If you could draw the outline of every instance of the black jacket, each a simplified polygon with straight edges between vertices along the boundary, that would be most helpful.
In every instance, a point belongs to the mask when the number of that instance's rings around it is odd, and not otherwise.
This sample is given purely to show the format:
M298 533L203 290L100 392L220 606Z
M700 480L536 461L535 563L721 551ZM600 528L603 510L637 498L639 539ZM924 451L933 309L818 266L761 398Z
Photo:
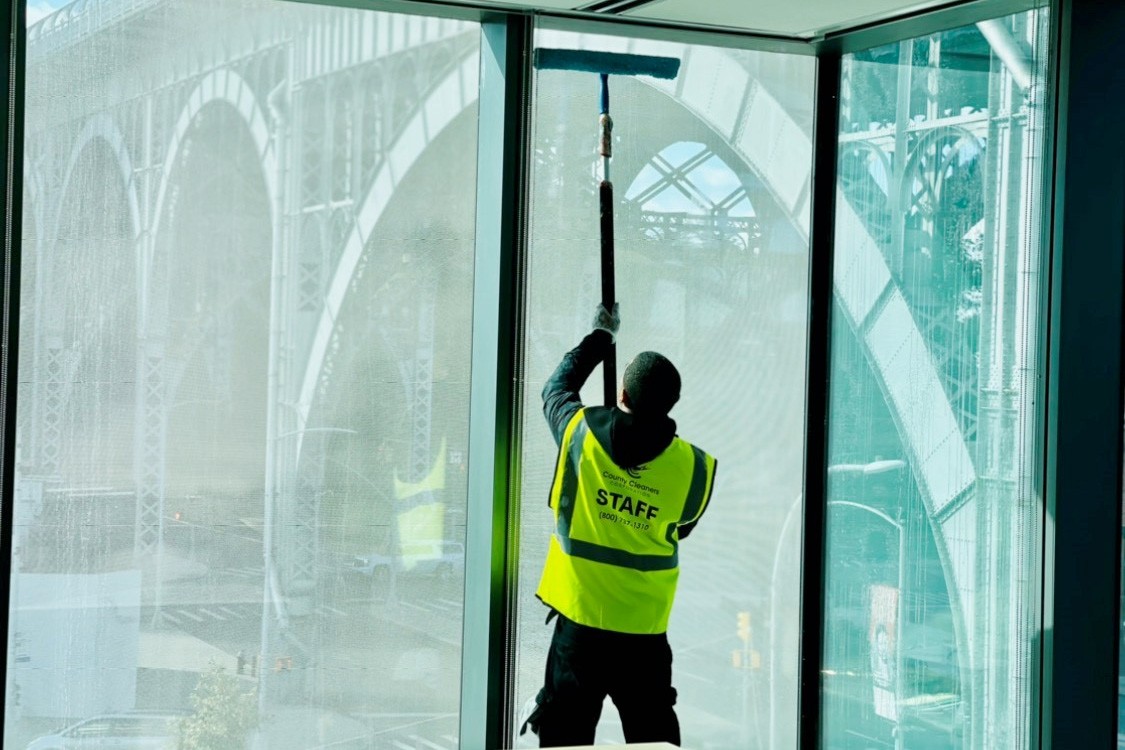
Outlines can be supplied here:
M676 422L667 416L645 417L626 412L617 407L594 406L586 409L586 418L589 429L607 451L614 462L623 468L632 468L655 458L669 446L676 435ZM561 445L566 426L577 411L583 407L579 392L590 375L608 354L613 339L606 331L595 330L564 356L555 371L546 382L542 393L545 415L557 445ZM678 526L680 540L685 538L696 525L692 523Z

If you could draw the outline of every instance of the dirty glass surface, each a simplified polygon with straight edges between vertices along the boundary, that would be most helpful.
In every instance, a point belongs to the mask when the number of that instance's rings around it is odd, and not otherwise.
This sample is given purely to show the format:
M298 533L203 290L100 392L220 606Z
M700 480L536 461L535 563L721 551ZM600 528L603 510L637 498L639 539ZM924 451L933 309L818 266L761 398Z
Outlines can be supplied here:
M717 457L718 473L711 504L696 529L679 547L681 578L668 631L685 748L795 747L798 621L809 250L807 237L814 63L813 58L540 30L535 46L671 56L683 62L675 81L616 76L609 79L614 138L616 285L622 321L617 343L618 376L632 357L644 349L662 352L679 368L684 382L682 399L671 412L680 435ZM534 597L553 524L547 500L557 449L542 415L541 388L562 357L588 333L600 292L597 194L598 76L543 69L536 73L522 454L517 704L535 695L541 684L551 628L543 624L547 609ZM607 700L597 741L623 741L617 711ZM599 367L582 393L586 404L602 404L602 375ZM530 733L519 739L520 748L536 744Z
M843 66L832 339L822 746L833 750L878 748L952 750L963 748L1037 748L1033 711L1037 710L1042 521L1037 465L1042 380L1044 176L1046 108L1044 74L1049 49L1047 11L1037 10L845 56Z
M31 3L28 54L15 554L4 747L57 746L83 738L116 748L132 738L182 748L457 747L460 674L479 28L462 22L254 0Z

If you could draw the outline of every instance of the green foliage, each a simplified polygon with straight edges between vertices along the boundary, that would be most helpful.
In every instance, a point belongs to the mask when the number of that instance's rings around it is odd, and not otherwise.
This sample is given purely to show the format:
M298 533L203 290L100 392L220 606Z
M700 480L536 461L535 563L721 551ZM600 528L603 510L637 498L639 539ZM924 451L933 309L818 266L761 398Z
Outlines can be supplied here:
M240 690L240 680L212 662L210 670L202 675L190 698L195 713L180 720L178 727L178 750L243 750L249 732L258 722L256 690L244 691Z

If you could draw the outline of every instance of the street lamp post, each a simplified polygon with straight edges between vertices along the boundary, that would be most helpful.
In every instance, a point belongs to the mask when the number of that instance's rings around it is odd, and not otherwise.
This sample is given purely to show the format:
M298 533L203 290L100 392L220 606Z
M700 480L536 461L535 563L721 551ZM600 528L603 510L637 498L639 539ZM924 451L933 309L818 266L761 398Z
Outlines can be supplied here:
M797 495L788 510L779 533L772 566L771 581L769 641L770 645L769 667L770 707L768 735L770 748L778 746L777 728L779 723L777 717L778 687L778 625L777 618L778 606L777 597L782 551L786 536L792 524L798 518L804 495ZM896 643L896 697L901 696L903 688L902 680L901 641L903 606L902 592L905 566L905 542L902 524L888 515L869 506L853 501L827 501L827 506L850 507L875 515L896 529L899 538L898 561L899 586ZM850 475L870 476L905 469L905 461L895 459L877 461L865 464L838 464L827 467L829 476ZM901 750L902 737L896 721L896 749Z
M778 536L778 542L774 556L771 578L769 641L769 684L770 702L768 747L772 749L779 746L776 734L777 727L778 677L779 646L777 636L778 627L777 618L778 604L777 599L778 583L781 555L787 532L793 519L797 517L804 494L797 494L787 513Z
M825 504L829 507L851 508L875 516L895 529L898 538L897 585L895 623L895 635L894 716L895 728L893 734L896 750L903 750L905 740L902 723L902 701L904 693L904 674L903 641L905 608L904 603L905 563L905 530L902 522L879 510L863 503L845 500L830 500ZM859 474L865 479L869 476L902 470L905 466L905 462L901 460L884 460L865 464L854 465L848 464L829 465L828 475Z

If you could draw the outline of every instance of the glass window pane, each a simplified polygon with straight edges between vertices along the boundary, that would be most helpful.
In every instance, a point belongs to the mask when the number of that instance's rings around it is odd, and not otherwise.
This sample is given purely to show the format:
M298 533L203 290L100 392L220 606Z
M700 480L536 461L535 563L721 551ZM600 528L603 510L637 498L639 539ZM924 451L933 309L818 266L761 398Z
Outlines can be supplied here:
M801 518L809 252L808 233L814 62L813 58L540 30L535 46L669 56L683 61L675 81L615 76L610 79L614 140L616 287L622 321L617 343L617 374L641 350L656 350L669 357L683 376L683 397L671 413L680 435L717 457L718 473L711 502L695 530L679 546L680 580L668 630L685 747L795 747ZM532 698L543 684L545 659L553 626L543 626L547 610L535 597L555 519L546 502L559 451L542 414L541 390L563 355L588 334L600 291L597 199L599 76L571 71L539 70L536 83L522 466L517 700ZM618 713L607 700L597 736L599 742L624 740ZM600 367L581 390L584 404L602 404L603 384ZM631 673L637 666L624 652L612 668ZM740 638L741 613L749 620L749 632ZM530 733L519 739L520 747L536 744Z
M1048 51L1047 12L1038 10L844 56L832 343L822 747L831 748L1025 748L1038 746L1032 718L1038 699L1038 600L1042 514L1036 479L1041 372L1042 235L1046 214L1042 197L1045 122L1044 69Z
M176 736L184 749L251 746L274 749L321 747L456 747L458 730L475 195L479 26L462 22L262 0L174 0L141 12L109 4L73 3L29 28L16 557L4 744L15 748L58 731L119 737L150 732Z

